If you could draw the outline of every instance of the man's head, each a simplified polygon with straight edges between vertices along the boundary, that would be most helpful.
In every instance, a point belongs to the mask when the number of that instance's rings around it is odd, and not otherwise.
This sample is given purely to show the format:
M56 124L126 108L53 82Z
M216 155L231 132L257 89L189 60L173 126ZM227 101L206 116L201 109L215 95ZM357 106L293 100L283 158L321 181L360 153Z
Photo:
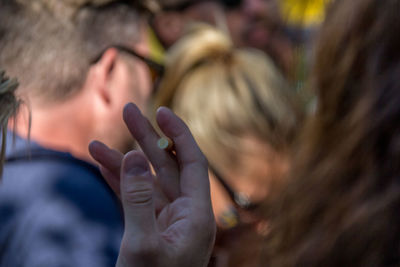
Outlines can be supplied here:
M21 78L21 90L34 90L29 94L42 102L55 101L63 101L80 90L84 83L86 76L91 64L91 60L106 47L116 43L131 46L140 41L139 16L124 4L111 3L104 7L89 6L78 8L75 13L73 18L67 19L58 16L44 7L35 8L16 1L6 1L4 12L0 18L2 26L0 64L6 66L8 71ZM7 7L11 11L6 14Z
M119 140L111 146L124 150L123 143L129 136L120 118L123 106L126 102L132 101L137 103L141 108L145 107L151 88L148 71L143 62L118 49L112 48L104 49L116 44L143 51L146 46L143 42L140 17L134 8L124 1L102 0L58 1L44 0L29 1L21 0L3 0L0 4L0 64L13 76L18 77L21 83L20 93L28 96L32 106L33 120L32 134L35 135L35 124L39 125L41 121L35 119L38 110L59 110L65 105L69 117L64 121L91 116L93 120L85 124L95 129L92 138L105 138L105 140ZM75 103L81 110L75 110L71 103ZM110 126L112 120L116 119L120 119ZM74 129L83 132L88 129ZM92 61L97 57L97 62Z

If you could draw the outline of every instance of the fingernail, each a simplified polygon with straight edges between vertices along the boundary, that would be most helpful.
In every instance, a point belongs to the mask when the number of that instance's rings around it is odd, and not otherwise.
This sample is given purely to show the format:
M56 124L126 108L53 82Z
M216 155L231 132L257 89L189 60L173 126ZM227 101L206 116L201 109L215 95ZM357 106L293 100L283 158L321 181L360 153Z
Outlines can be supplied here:
M134 104L130 102L131 103L128 103L125 105L123 110L124 112L131 111L131 112L136 109L140 111L135 104Z
M138 176L142 176L146 175L149 171L149 167L146 159L138 152L130 152L124 157L123 168L124 173L131 175Z
M95 145L99 143L97 140L92 140L91 142L90 140L89 147Z
M89 143L88 148L89 151L92 156L96 156L99 152L99 147L100 149L103 148L107 148L104 144L96 140L94 140Z
M89 147L97 146L106 147L103 143L96 140L92 140L89 144Z
M160 106L157 110L156 113L164 112L168 111L166 112L170 112L170 109L169 108L164 106Z

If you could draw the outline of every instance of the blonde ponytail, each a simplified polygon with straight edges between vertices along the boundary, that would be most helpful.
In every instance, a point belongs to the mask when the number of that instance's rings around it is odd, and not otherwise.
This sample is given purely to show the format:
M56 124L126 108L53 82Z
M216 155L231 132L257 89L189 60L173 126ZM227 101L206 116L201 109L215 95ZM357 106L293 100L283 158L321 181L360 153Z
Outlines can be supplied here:
M242 48L235 48L230 39L224 32L207 25L200 24L192 26L189 30L168 52L166 59L166 71L155 98L155 106L168 106L187 123L203 152L215 168L233 165L237 155L243 152L246 148L242 147L244 135L254 137L271 147L277 151L285 151L289 147L301 125L303 114L303 110L294 92L290 90L289 85L270 59L262 52L254 49Z
M214 63L220 60L229 60L234 51L234 46L230 38L224 33L207 24L197 23L189 27L181 40L169 50L166 59L166 72L160 85L158 94L155 101L156 106L164 105L165 106L170 106L176 90L185 78L187 74L201 65L209 63Z

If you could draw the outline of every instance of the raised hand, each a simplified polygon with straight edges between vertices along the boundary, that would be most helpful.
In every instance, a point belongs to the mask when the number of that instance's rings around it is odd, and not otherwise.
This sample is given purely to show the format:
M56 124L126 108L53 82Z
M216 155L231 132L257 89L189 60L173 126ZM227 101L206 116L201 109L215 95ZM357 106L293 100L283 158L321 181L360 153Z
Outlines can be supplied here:
M159 137L153 127L134 104L128 104L124 110L124 119L133 136L141 146L143 152L133 151L123 155L116 151L109 149L104 145L96 141L90 145L90 151L92 155L99 163L108 183L120 197L123 203L125 219L125 230L117 266L166 266L170 267L179 266L206 266L211 252L215 236L215 224L211 206L209 186L207 161L194 140L187 126L179 118L166 108L160 108L157 113L157 122L160 128L166 136L173 140L175 147L175 154L157 148L157 141ZM156 177L152 175L149 162L153 165Z

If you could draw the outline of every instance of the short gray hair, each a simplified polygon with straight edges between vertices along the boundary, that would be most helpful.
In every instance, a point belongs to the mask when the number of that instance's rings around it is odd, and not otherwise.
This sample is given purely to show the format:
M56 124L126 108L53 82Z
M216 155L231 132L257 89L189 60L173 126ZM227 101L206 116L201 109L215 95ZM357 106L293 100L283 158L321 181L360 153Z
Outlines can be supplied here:
M30 97L45 104L51 101L62 101L79 91L83 84L92 59L106 47L113 44L132 45L139 40L140 18L135 8L123 1L112 1L104 5L85 5L77 9L73 16L67 20L61 19L50 11L33 9L26 5L18 3L14 0L1 0L0 5L0 65L11 75L19 78L21 90L25 91L29 90Z

